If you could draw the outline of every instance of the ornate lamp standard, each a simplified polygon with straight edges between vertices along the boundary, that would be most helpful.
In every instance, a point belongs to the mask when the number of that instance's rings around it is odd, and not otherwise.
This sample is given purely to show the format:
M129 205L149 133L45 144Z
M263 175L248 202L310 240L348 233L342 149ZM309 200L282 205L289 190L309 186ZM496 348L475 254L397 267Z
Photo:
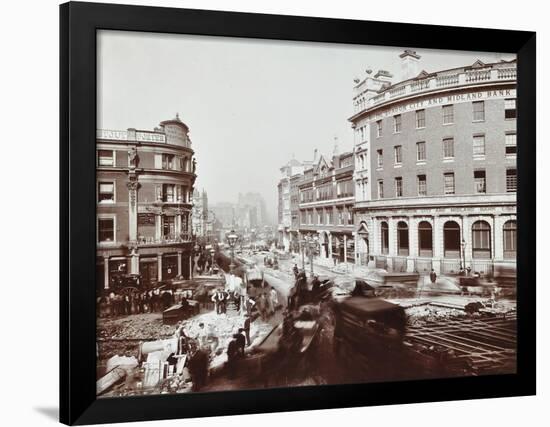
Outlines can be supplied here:
M230 273L232 274L235 266L234 261L234 249L239 237L234 230L231 230L226 236L226 238L231 250L231 254Z
M462 238L461 243L461 257L460 268L461 270L465 270L466 269L465 260L465 252L466 242L464 238Z
M313 263L314 253L318 245L318 238L317 236L311 237L307 236L305 239L306 244L307 244L309 260L310 264L310 272L312 278L314 274ZM305 265L304 268L305 270Z
M305 237L301 237L299 241L300 245L300 252L302 256L302 270L305 271L305 253L306 241Z

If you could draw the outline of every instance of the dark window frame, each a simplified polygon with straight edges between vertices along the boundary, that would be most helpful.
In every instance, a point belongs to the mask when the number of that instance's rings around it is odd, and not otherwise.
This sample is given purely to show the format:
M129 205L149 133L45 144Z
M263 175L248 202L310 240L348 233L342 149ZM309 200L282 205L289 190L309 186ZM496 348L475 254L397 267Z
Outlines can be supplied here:
M98 242L103 243L108 243L115 242L115 218L105 218L99 217L97 225L98 233ZM107 233L112 233L112 239L106 239L102 238L102 235L105 235ZM105 224L108 222L112 223L110 227L105 228Z

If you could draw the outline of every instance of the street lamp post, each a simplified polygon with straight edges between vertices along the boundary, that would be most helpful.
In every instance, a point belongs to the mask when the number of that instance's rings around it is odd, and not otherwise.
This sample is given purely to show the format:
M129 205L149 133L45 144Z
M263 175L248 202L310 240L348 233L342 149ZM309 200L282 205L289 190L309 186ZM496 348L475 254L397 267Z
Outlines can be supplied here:
M310 264L310 273L312 278L314 274L313 260L314 256L314 252L317 246L318 242L318 238L316 237L312 238L308 236L307 236L304 241L304 247L307 247L308 252L308 256ZM305 272L305 266L304 257L303 259L303 268Z
M227 235L226 237L231 250L231 262L229 267L230 269L230 274L232 274L235 266L234 261L234 249L239 237L235 232L234 230L231 230Z
M302 258L302 270L305 271L305 247L306 241L303 237L299 239L300 247L300 251Z
M461 264L460 266L461 270L465 270L466 269L465 252L466 242L463 237L461 241Z
M310 255L311 257L310 263L311 269L311 276L312 278L314 273L313 266L313 261L315 253L316 248L317 250L318 244L318 238L319 237L315 236L310 243L311 247Z

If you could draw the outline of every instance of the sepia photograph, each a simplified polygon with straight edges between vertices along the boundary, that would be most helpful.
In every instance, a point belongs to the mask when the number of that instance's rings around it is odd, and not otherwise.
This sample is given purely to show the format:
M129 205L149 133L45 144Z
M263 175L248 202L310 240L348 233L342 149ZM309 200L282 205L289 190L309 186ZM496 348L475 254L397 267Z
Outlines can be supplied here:
M96 394L100 398L482 376L516 373L516 275L517 235L516 94L517 62L515 54L243 38L103 30L97 31L96 230Z

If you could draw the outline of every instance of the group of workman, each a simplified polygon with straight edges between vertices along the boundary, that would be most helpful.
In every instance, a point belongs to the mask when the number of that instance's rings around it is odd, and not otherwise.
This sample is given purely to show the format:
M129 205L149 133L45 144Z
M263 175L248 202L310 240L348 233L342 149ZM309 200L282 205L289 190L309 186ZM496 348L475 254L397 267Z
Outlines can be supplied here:
M275 313L279 306L279 300L277 291L272 286L267 292L262 292L255 300L238 289L232 292L225 289L218 289L212 295L211 300L215 305L215 310L217 314L226 314L228 305L232 303L236 311L250 315L257 310L262 320L266 320Z
M174 302L174 295L167 291L151 290L146 292L136 293L124 293L111 292L97 298L98 308L99 317L106 317L155 312L162 311L171 306Z

